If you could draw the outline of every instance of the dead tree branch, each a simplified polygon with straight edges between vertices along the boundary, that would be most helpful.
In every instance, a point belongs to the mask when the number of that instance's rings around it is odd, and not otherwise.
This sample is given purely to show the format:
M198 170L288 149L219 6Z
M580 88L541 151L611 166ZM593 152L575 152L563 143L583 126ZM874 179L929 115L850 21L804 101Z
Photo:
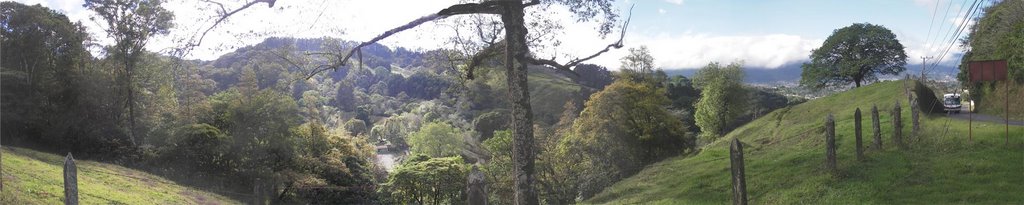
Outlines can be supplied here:
M318 68L311 71L307 78L311 78L312 76L329 69L335 70L340 67L345 65L346 63L353 55L364 47L372 44L403 31L414 28L422 24L429 22L446 18L451 16L467 14L500 14L501 10L504 6L525 6L533 4L523 4L513 1L487 1L489 2L459 4L451 6L442 10L435 14L431 14L417 19L406 24L387 31L368 41L362 43L354 47L345 55L340 58L334 63L328 66Z
M613 49L619 49L623 47L623 43L625 34L631 19L631 15L633 7L632 5L630 9L629 15L624 23L620 33L620 38L616 41L608 45L603 49L589 56L582 58L577 58L568 62L565 64L560 64L553 59L538 59L530 57L526 57L526 61L536 65L545 65L553 67L557 69L563 70L571 72L575 74L575 72L572 72L571 68L581 63L599 56Z

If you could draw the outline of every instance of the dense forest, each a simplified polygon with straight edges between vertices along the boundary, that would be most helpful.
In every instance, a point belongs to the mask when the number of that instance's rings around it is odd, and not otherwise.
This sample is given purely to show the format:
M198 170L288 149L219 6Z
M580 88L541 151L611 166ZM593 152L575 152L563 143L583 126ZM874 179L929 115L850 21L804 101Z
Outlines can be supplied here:
M45 7L3 1L2 40L2 144L32 148L133 167L241 200L254 191L266 197L260 200L276 203L327 203L448 204L465 202L466 175L477 169L485 174L492 203L501 204L513 201L512 144L507 82L500 57L493 57L474 69L472 78L453 58L466 58L472 54L451 50L415 50L372 44L361 49L361 57L350 64L319 75L309 75L308 68L331 59L309 53L346 50L360 43L329 37L310 39L271 37L258 44L240 48L211 61L191 60L140 49L134 54L121 44L101 48L102 53L89 52L90 38L81 23L72 23L65 15ZM708 64L692 78L672 76L653 66L653 58L645 46L632 47L617 70L583 63L569 71L541 65L529 65L529 92L534 121L538 197L545 203L564 204L584 199L662 159L699 152L699 146L773 110L802 102L767 89L742 85L742 64ZM394 162L382 162L380 154L395 155Z

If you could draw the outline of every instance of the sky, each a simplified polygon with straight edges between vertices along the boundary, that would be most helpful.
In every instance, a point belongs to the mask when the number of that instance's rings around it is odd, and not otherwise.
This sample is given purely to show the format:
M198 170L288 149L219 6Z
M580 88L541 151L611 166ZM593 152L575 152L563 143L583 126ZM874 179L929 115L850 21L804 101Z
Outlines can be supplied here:
M961 50L956 44L943 56L943 51L950 47L951 38L973 0L779 0L771 1L749 0L619 0L614 4L624 18L632 5L632 19L625 35L625 48L611 51L589 61L616 70L628 48L647 46L655 59L656 66L666 69L698 68L712 62L742 61L745 66L770 69L807 60L811 50L819 47L834 30L857 23L870 23L884 26L892 31L906 48L908 64L920 64L922 56L932 56L928 63L941 59L940 64L952 65L958 63ZM385 31L455 4L459 0L278 0L272 9L261 3L239 13L212 30L188 58L211 60L237 48L258 43L270 36L289 36L302 38L335 37L353 41L366 41ZM555 22L560 22L564 29L553 33L561 45L537 50L538 56L564 62L596 52L615 40L616 34L604 39L597 34L595 23L578 23L565 7L555 7L546 11ZM175 14L175 26L170 35L157 37L146 47L151 51L164 52L196 37L198 32L212 25L217 9L202 1L190 0L169 0L165 6ZM385 45L421 49L434 49L449 46L446 40L453 35L459 19L450 18L434 23L429 23L393 36L381 42ZM102 24L94 13L82 7L84 0L15 0L22 3L42 5L64 13L73 21L81 21L100 45L111 45L112 41L103 30ZM224 3L230 8L236 8L246 0L213 0Z

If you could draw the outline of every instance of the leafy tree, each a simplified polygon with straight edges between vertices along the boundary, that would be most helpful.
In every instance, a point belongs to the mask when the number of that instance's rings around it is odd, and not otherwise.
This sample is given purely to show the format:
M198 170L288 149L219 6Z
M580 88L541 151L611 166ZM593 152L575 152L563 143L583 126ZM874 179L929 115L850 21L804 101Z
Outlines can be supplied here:
M433 122L425 124L420 130L412 134L408 142L411 147L412 154L421 154L433 157L442 157L457 156L461 153L463 146L462 134L454 127L444 122Z
M219 129L208 124L193 124L181 128L181 134L169 140L171 145L169 151L162 155L168 161L174 160L187 163L182 165L195 168L199 171L223 177L228 175L237 163L233 161L236 156L230 153L231 139Z
M577 66L572 70L580 77L575 78L577 83L594 88L598 90L602 89L609 84L611 84L614 80L610 71L606 68L602 66L591 64L581 64Z
M983 15L975 19L977 23L973 24L967 37L961 40L961 49L966 51L961 59L960 68L957 78L963 86L972 88L969 96L974 100L981 112L994 114L1006 112L1002 109L985 109L989 108L1001 108L1006 99L1014 100L1024 97L1024 89L1020 86L1024 81L1024 21L1021 17L1021 13L1024 13L1024 2L1011 0L1000 1L989 7L985 8ZM984 60L1007 60L1008 66L1008 86L1000 85L1004 82L988 83L978 83L970 85L967 74L969 62ZM1024 118L1024 110L1019 106L1011 106L1008 113L1011 119L1016 118Z
M651 78L655 72L654 59L649 50L645 45L638 48L630 48L628 54L620 59L621 65L621 71L622 78L630 79L637 82L649 80L653 80Z
M492 137L483 141L483 147L490 153L490 160L482 167L481 171L485 173L487 177L488 187L488 194L495 203L508 202L513 199L513 179L511 167L512 147L512 141L511 132L507 130L502 130L494 132Z
M821 47L813 50L810 56L811 61L802 65L801 85L817 88L829 86L844 86L853 83L859 88L863 82L876 80L878 75L896 75L906 70L905 66L907 57L904 47L890 30L882 26L868 23L857 23L836 30L825 41Z
M385 184L385 190L389 191L396 204L454 204L461 203L461 193L465 187L467 170L461 157L430 158L424 155L414 155L391 173L387 184Z
M563 107L563 112L554 127L545 131L538 132L538 146L539 150L538 155L538 188L543 202L549 204L570 204L575 203L577 198L581 193L581 185L590 180L584 180L586 176L597 176L587 174L583 171L590 159L585 158L586 153L578 152L573 152L561 145L561 141L572 135L574 121L578 118L582 108L575 101L568 101Z
M409 132L410 132L407 123L403 122L402 118L398 116L394 116L382 120L374 125L370 132L371 138L382 142L392 143L391 144L399 149L406 149L408 146L405 139Z
M117 42L113 48L114 57L122 60L125 72L125 82L129 124L127 129L132 143L136 143L135 134L136 124L135 115L136 100L134 87L136 66L151 37L159 35L165 35L173 25L174 14L162 7L163 0L86 0L83 6L95 12L106 22L105 29L109 36Z
M727 66L722 67L719 63L715 62L709 64L698 71L694 78L694 83L701 88L701 97L695 105L695 120L696 124L701 130L701 134L703 138L711 139L719 137L727 133L738 117L746 113L748 107L747 98L747 91L743 88L742 83L744 77L744 73L739 63L733 63Z
M496 39L491 39L489 45L473 57L474 61L501 53L505 55L504 63L509 91L508 100L511 104L512 126L514 141L513 168L516 178L516 197L514 201L518 204L535 204L539 203L534 186L534 162L536 154L533 149L533 116L530 105L527 75L527 66L531 64L544 64L566 71L582 62L593 58L613 48L622 48L622 38L589 57L576 59L564 64L549 60L535 59L531 54L527 34L530 33L525 20L526 8L543 4L559 4L567 6L579 21L596 21L600 23L599 30L602 37L612 32L618 15L613 13L612 0L585 1L581 0L557 0L547 1L533 0L528 2L505 0L500 1L483 1L479 3L465 3L453 5L438 12L415 20L409 23L390 30L368 42L361 43L326 68L336 68L346 63L356 51L373 44L394 34L432 21L458 15L492 15L496 14L500 16L505 35L503 43L496 43ZM468 70L470 76L477 63L471 63ZM602 14L602 18L594 18ZM531 22L530 26L538 26Z
M666 94L671 102L670 110L681 119L687 127L696 128L694 117L695 110L694 105L701 95L700 91L695 88L692 81L684 76L679 75L670 77L665 83Z
M561 142L561 146L565 146L568 152L586 155L578 158L589 160L580 174L586 174L582 192L584 197L590 196L618 180L629 176L640 170L643 166L692 149L695 145L692 137L687 135L687 129L681 121L670 114L666 108L670 103L662 89L656 88L650 84L633 82L629 80L618 80L599 92L593 95L574 124L572 134Z
M334 101L336 106L341 109L347 111L353 111L356 107L356 98L354 92L355 92L354 88L350 82L344 80L339 83L338 88L336 92L336 96Z
M977 23L972 25L970 32L961 42L967 51L961 59L961 68L957 78L962 82L967 82L967 65L969 61L988 60L997 60L1002 59L1007 60L1009 77L1019 83L1024 81L1024 20L1019 16L1024 10L1024 2L1018 1L1008 1L1004 0L986 8L981 16L976 19Z
M368 131L366 127L367 127L365 122L363 120L359 119L352 119L347 122L346 123L344 127L346 131L347 131L353 135L357 135L356 136L364 134Z
M498 111L493 111L482 114L476 118L473 122L474 129L481 134L481 140L485 140L493 137L495 132L499 130L504 130L508 129L508 115L507 111L497 110Z
M83 45L89 37L81 24L73 23L62 13L38 5L30 6L14 2L0 2L0 46L3 50L0 54L0 114L0 124L4 140L19 139L27 142L49 145L56 151L82 153L82 157L110 156L123 157L116 154L125 143L125 136L117 127L122 113L118 106L110 106L119 102L109 91L113 82L109 71L95 63Z

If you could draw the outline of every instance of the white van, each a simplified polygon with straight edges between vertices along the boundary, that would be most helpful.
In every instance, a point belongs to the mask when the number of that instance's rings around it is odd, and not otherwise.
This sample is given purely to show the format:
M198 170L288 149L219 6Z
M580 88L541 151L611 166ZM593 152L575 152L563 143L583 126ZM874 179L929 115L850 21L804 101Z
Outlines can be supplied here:
M944 110L948 113L959 113L961 109L961 99L959 94L944 94L943 97L943 102Z

